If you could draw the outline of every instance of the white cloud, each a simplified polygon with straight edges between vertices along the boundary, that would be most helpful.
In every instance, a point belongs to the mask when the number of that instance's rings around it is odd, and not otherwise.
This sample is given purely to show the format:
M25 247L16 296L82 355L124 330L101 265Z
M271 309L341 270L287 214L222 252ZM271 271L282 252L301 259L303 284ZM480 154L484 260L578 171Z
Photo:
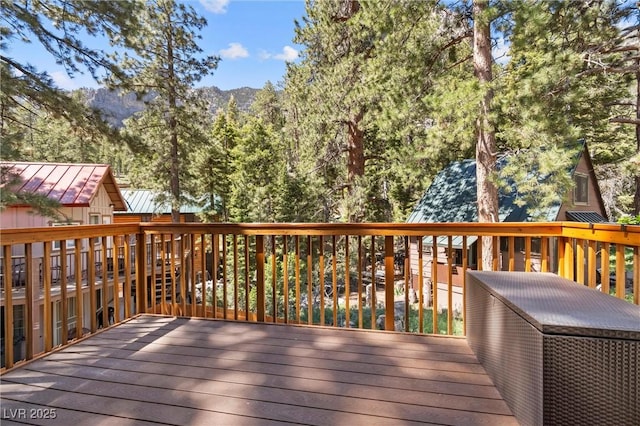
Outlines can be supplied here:
M259 54L259 58L263 60L267 60L272 58L273 56L273 55L264 50L260 50Z
M227 7L230 0L200 0L201 5L207 10L213 13L218 14L223 14L227 12Z
M298 51L290 46L286 45L288 46L284 46L282 53L277 54L273 55L273 58L279 60L288 61L286 62L291 62L298 58Z
M56 71L51 73L50 72L50 76L58 88L66 90L74 90L79 88L78 84L72 79L64 72L60 71Z
M247 49L243 47L241 43L229 43L229 48L220 50L220 56L227 59L232 59L245 58L249 56Z

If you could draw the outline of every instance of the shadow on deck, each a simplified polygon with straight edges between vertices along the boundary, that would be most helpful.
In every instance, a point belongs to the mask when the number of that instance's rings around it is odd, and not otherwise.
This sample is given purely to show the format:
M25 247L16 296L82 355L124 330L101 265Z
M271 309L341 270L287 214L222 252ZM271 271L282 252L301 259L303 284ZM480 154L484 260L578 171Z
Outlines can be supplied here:
M357 330L142 315L3 374L1 380L2 423L79 425L128 424L224 425L237 424L434 424L518 424L464 339L458 338Z

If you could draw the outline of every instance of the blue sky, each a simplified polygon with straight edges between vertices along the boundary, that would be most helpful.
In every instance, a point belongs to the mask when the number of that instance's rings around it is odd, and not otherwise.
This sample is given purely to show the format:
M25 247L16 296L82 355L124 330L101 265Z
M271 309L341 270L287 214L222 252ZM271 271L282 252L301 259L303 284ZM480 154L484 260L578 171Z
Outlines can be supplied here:
M208 25L199 33L202 37L198 44L207 55L215 54L222 58L215 72L201 81L199 86L216 86L224 90L243 87L262 88L267 81L277 84L283 80L287 61L295 61L302 46L293 44L294 30L294 19L300 21L305 12L305 0L182 0L187 4L191 5L200 15L207 19ZM47 71L60 88L71 90L83 87L99 87L89 74L77 74L71 79L62 67L56 64L52 57L42 48L36 44L23 45L17 41L9 44L9 55L34 66L40 71ZM104 40L96 40L88 38L84 41L91 47L106 48L107 44Z
M191 5L208 20L208 25L202 32L201 46L207 54L218 54L222 59L215 73L205 81L203 85L214 85L224 90L246 86L260 89L268 80L275 84L282 81L286 68L286 61L295 61L302 46L293 44L294 30L294 19L300 21L305 12L305 0L190 0L186 2Z

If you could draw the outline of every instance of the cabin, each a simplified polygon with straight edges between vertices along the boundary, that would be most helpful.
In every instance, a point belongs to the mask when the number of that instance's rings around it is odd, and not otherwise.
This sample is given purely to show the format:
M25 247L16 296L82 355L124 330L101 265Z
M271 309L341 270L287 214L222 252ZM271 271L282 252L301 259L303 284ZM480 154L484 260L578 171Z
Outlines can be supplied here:
M451 163L437 175L408 218L407 223L477 222L476 163L474 158ZM607 215L589 152L586 143L581 142L582 148L576 156L571 172L574 182L574 188L567 201L552 206L543 216L543 221L573 221L593 223L608 223ZM467 237L467 253L463 253L464 248L462 237L452 236L450 247L448 237L442 236L436 239L437 255L434 254L432 237L424 237L422 243L423 258L426 264L422 267L425 287L425 300L429 305L432 299L431 280L433 265L436 265L439 294L445 294L443 287L448 280L449 272L449 255L452 259L451 273L454 290L454 306L460 311L462 303L461 297L464 273L462 266L463 256L467 256L469 268L476 269L474 262L477 257L477 237L471 236ZM499 189L499 222L533 222L527 206L518 203L517 189L508 193ZM418 244L414 237L410 245L412 287L415 292L418 288L419 268L417 262ZM525 253L525 238L515 238L515 269L524 271ZM508 269L508 247L506 238L500 238L500 247L499 270ZM540 239L533 239L532 244L532 269L540 271ZM446 307L446 298L438 297L438 308ZM551 269L557 272L557 265L551 264ZM558 250L553 245L548 250ZM497 166L504 163L504 159Z
M123 188L121 191L126 204L126 210L116 212L114 219L115 223L135 223L144 222L167 223L172 221L171 212L171 207L166 194L160 194L148 189L135 189ZM180 212L180 223L200 222L198 215L203 209L194 203L181 205Z
M67 226L76 225L99 225L113 223L114 212L126 211L126 204L109 165L101 164L76 164L33 162L4 162L0 163L3 175L11 177L10 182L3 190L25 195L41 195L57 202L56 217L47 217L37 213L30 205L16 204L7 205L0 213L1 229ZM0 254L0 286L4 287L5 278L9 273L17 304L14 313L16 319L20 318L25 309L25 289L27 282L37 283L38 288L43 288L45 271L49 271L51 285L56 286L52 299L55 320L59 323L62 300L60 288L62 278L69 283L74 282L76 271L80 271L82 281L87 283L90 258L94 264L97 283L103 280L102 250L112 251L112 240L107 241L107 246L103 248L100 241L94 240L94 250L90 250L90 239L81 239L80 254L77 258L75 240L55 241L48 247L50 263L45 266L45 245L40 243L30 245L31 254L36 261L28 269L26 265L26 245L12 246L9 272L5 270L4 252ZM44 302L41 296L34 298L31 308L37 319L44 313ZM67 306L76 307L76 287L69 285L67 291ZM94 309L102 310L101 283L96 288L96 300L98 304ZM91 312L90 297L83 297L82 312ZM21 321L17 321L18 327L15 331L19 339L26 334L20 328ZM69 325L74 326L77 309L70 313ZM25 342L18 340L15 348L18 353L24 349ZM35 349L41 349L42 339L33 339ZM56 344L61 342L61 330L58 329L54 338ZM34 329L34 336L43 334ZM84 285L83 292L88 293L88 288ZM109 300L113 300L114 294L109 294ZM89 323L87 317L83 323Z
M3 173L8 173L16 178L15 183L4 189L17 193L41 195L59 203L57 218L44 217L33 211L31 206L18 204L10 205L0 213L0 222L3 228L29 228L33 227L94 224L107 224L113 222L114 212L126 211L125 201L117 185L110 166L103 164L75 164L20 162L0 162Z

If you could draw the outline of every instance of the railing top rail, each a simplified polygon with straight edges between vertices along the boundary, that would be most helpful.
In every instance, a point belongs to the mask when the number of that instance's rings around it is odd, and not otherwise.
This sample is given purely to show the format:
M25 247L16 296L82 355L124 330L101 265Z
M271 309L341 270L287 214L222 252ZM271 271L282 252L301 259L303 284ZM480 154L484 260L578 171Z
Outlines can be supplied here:
M140 223L130 223L128 224L111 224L89 225L56 226L46 227L20 228L2 229L0 236L0 243L3 245L33 243L49 241L70 240L78 238L82 239L87 238L100 237L106 235L111 235L134 234L140 232Z
M403 235L414 236L437 235L480 235L484 236L503 235L557 236L561 234L561 226L559 222L550 222L546 223L431 223L427 224L411 223L246 223L242 224L226 223L213 223L209 224L189 223L178 224L168 223L142 223L141 227L144 233L184 233L185 231L193 233L208 233L250 235L375 235L384 236Z
M426 236L430 235L449 236L499 236L562 237L577 238L636 246L640 246L640 226L634 225L604 224L595 224L572 222L536 222L532 223L431 223L427 224L409 223L211 223L141 223L69 226L7 229L1 231L0 240L2 245L98 237L106 235L117 235L142 233L151 234L179 234L190 233L213 234L258 235L333 235Z
M634 246L640 246L640 225L610 224L595 224L575 222L560 222L562 227L562 232L561 236L565 237L599 241L603 242L616 243Z

